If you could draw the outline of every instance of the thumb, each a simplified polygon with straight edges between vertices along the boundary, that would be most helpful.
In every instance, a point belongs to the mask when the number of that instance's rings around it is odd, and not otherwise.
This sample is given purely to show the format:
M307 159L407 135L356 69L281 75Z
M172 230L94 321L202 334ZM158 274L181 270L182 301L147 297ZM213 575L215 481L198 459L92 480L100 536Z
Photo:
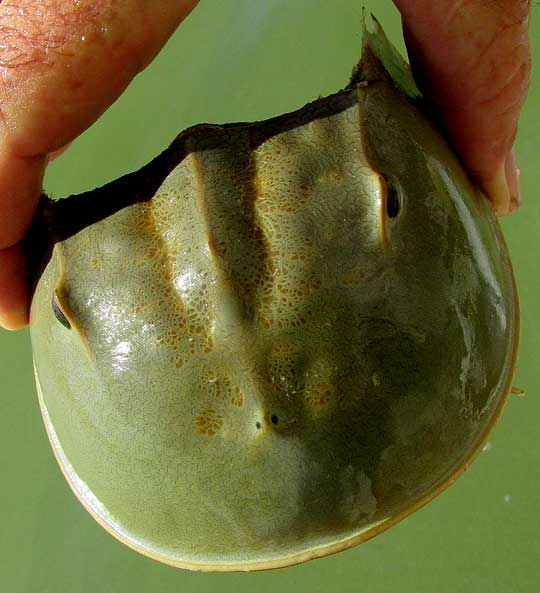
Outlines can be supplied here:
M0 81L1 124L0 129L0 210L10 214L10 221L4 215L0 220L0 248L7 247L21 239L29 226L39 191L43 169L43 157L67 144L88 127L116 100L137 73L149 63L165 43L178 24L195 4L197 0L161 0L157 2L142 0L81 0L75 3L70 0L50 0L38 3L33 0L4 0L0 5L0 66L2 70ZM14 165L24 173L24 182L13 175Z
M491 201L494 209L499 214L508 214L519 204L519 173L512 148L517 131L519 114L528 89L530 74L530 48L528 35L530 0L393 0L402 14L406 42L414 75L427 98L432 101L441 118L449 137L470 173Z
M30 226L38 201L47 155L67 144L93 123L120 95L131 81L156 55L180 22L196 4L197 0L81 0L70 0L0 0L0 180L0 325L14 329L22 327L27 321L26 283L24 255L20 242Z

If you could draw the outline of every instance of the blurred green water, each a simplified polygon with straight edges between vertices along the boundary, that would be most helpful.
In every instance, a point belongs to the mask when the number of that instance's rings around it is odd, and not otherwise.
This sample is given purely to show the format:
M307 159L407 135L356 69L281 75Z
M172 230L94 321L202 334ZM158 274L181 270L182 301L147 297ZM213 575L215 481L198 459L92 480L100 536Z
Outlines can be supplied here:
M518 139L517 151L522 171L524 205L519 214L503 222L515 269L522 305L522 344L515 384L527 390L527 397L512 399L490 441L490 447L451 489L412 517L373 540L348 552L293 568L257 574L208 575L185 572L157 564L130 551L99 527L75 499L56 465L43 428L36 401L27 332L0 335L0 593L271 593L538 593L540 589L540 445L537 428L540 411L538 365L540 350L540 265L537 258L540 215L538 150L540 146L540 8L534 5L532 24L534 65L533 80ZM57 196L84 191L139 167L164 148L179 130L196 123L260 119L294 109L314 98L343 87L359 54L361 5L354 0L258 0L203 0L156 61L94 127L48 170L45 189ZM400 39L399 16L389 0L371 0L363 3L378 15L391 39Z

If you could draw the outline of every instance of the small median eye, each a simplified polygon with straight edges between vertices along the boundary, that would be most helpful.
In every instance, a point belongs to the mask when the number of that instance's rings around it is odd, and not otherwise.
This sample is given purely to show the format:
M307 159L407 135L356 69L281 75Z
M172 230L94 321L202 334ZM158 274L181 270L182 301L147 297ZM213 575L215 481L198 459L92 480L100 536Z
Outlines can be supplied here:
M388 218L393 218L397 217L400 211L401 207L400 197L397 189L391 181L387 180L386 210Z
M52 306L53 312L56 318L62 325L68 329L71 329L71 324L61 309L57 299L57 295L53 293L51 303L52 301Z

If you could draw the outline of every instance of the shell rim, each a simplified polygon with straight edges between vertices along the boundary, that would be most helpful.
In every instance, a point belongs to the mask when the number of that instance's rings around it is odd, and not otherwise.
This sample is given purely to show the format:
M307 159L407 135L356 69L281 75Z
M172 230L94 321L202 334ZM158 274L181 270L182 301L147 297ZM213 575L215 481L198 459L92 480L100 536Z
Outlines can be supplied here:
M65 478L76 497L97 523L116 539L135 551L158 562L175 567L194 571L213 572L238 572L261 571L288 567L341 552L365 542L393 526L429 503L457 480L467 469L483 448L488 438L501 416L510 394L514 377L520 338L520 309L514 273L509 257L507 246L497 220L495 220L495 230L501 243L502 250L507 260L514 302L512 348L503 393L475 447L461 460L449 475L434 486L419 500L395 515L384 519L373 527L364 531L329 544L325 544L315 548L268 560L222 564L194 563L173 559L150 551L148 548L128 540L121 534L115 530L98 515L82 497L60 459L60 453L55 446L47 416L45 404L34 359L33 361L34 373L39 405L49 441L57 462Z

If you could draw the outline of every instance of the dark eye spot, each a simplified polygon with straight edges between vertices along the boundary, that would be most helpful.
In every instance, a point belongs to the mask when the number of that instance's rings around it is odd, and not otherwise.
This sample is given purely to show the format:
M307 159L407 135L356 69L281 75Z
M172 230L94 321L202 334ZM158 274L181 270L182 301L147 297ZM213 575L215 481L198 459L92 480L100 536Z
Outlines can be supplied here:
M71 325L69 321L61 310L57 300L56 294L53 293L52 298L52 306L53 312L56 318L62 325L68 329L71 329Z
M270 419L272 423L272 424L277 425L278 423L278 417L276 415L272 415Z
M398 192L394 184L387 180L387 189L386 206L386 210L388 218L393 218L397 217L399 213L401 208L400 197Z
M261 429L262 425L261 426L261 422L257 421L256 423L256 427L257 429Z

